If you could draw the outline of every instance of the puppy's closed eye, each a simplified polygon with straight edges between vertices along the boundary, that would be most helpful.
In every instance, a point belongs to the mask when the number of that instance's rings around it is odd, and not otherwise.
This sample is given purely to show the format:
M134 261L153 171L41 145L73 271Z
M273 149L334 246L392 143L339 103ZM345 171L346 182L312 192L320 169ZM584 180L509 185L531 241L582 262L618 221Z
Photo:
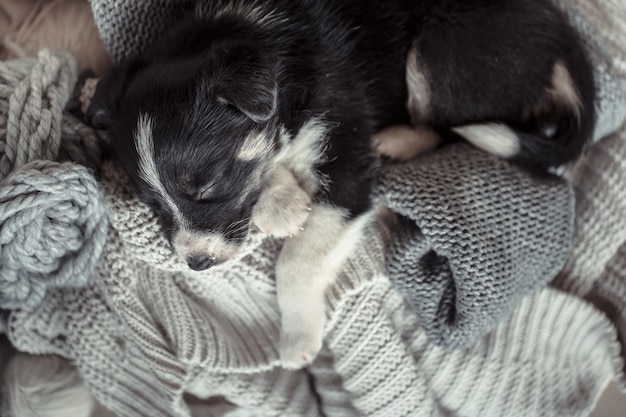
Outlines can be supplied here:
M199 188L195 194L193 199L197 202L202 203L216 203L226 201L233 198L238 194L232 189L222 186L216 182L213 182L209 184Z
M196 193L195 200L201 202L208 202L214 199L217 194L218 188L215 183L211 183L199 189L200 190Z

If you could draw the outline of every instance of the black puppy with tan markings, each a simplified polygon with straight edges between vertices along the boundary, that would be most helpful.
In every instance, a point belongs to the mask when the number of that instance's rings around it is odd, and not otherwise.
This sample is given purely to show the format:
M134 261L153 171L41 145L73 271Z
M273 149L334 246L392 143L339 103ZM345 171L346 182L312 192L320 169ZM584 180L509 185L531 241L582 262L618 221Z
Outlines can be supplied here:
M579 156L594 126L594 82L590 65L576 34L548 0L224 0L198 3L194 16L184 20L140 55L112 68L99 83L87 116L95 127L110 129L119 158L136 185L140 197L155 210L176 252L196 271L227 261L239 248L252 224L267 234L286 238L276 266L278 301L282 316L280 355L285 367L296 368L307 365L321 348L325 319L324 293L372 217L370 193L377 174L379 154L405 160L438 145L440 132L451 132L492 153L543 169L563 164Z

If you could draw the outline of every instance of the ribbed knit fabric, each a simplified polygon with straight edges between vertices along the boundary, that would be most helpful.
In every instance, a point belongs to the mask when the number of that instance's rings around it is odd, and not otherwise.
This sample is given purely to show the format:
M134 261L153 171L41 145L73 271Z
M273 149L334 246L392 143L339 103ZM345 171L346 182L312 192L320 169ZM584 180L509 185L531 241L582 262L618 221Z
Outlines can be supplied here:
M374 224L327 296L330 311L324 350L310 368L296 373L279 368L277 351L279 314L275 298L273 266L280 242L252 237L248 249L236 260L205 273L191 273L174 257L150 211L137 201L120 167L112 161L105 162L100 180L106 192L111 224L106 251L96 277L88 288L50 291L40 306L14 311L10 317L8 336L18 349L33 353L55 353L71 359L98 400L122 417L158 417L189 416L182 392L203 398L221 395L240 407L241 415L284 416L477 416L553 416L574 417L587 415L610 377L623 377L617 326L624 330L626 301L622 294L626 286L619 230L613 230L623 218L619 197L625 183L622 157L626 144L626 132L595 144L585 161L570 171L579 198L572 258L552 288L543 288L521 299L497 327L472 347L450 351L434 345L402 295L391 287L386 269L386 254L394 241L382 223ZM610 51L604 64L609 72L620 77L626 57L625 4L620 0L571 0L567 7L577 7L592 25L608 34L594 38ZM148 3L122 0L107 3L106 21L119 26L108 34L142 28L137 13L129 21L125 14ZM92 0L94 11L106 3ZM121 45L133 36L119 37Z

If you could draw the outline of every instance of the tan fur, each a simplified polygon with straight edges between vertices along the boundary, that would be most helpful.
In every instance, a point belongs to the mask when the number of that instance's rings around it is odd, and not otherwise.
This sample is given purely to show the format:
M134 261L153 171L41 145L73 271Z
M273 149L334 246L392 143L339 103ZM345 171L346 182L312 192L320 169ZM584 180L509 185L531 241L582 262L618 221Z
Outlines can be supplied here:
M415 126L425 122L430 112L431 90L426 70L422 65L420 65L421 60L418 54L416 47L412 47L409 52L407 57L406 74L406 80L408 95L407 108L411 117L411 121Z
M268 157L273 152L273 143L264 132L254 132L245 139L243 144L238 151L237 158L242 161L251 161Z
M565 110L572 111L579 119L582 109L582 101L579 91L570 74L564 62L559 61L554 64L551 80L551 86L546 91L544 95L538 103L530 109L529 114L525 117L540 117L544 114L551 112L556 107Z
M380 157L386 157L396 161L405 161L413 158L420 154L434 150L440 144L441 140L440 136L433 130L423 126L412 127L408 126L393 126L382 131L376 134L372 137L372 147L375 153Z
M553 88L550 90L550 94L556 103L572 110L580 117L580 112L582 109L582 101L578 90L568 70L563 62L557 62L553 68L552 83Z

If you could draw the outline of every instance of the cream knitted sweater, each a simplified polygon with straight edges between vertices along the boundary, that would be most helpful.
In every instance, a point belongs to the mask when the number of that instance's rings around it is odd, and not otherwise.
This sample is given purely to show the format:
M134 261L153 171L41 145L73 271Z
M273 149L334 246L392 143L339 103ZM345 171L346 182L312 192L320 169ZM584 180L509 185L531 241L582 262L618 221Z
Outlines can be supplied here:
M8 324L8 337L18 349L33 353L55 353L71 359L99 401L121 416L169 417L191 415L183 394L203 399L221 395L237 406L236 415L289 416L540 416L587 416L610 377L617 377L626 388L620 342L626 338L626 132L624 128L593 146L586 157L566 174L575 184L577 200L576 230L570 261L552 285L525 297L498 327L470 348L450 352L431 343L401 295L391 288L385 269L385 254L392 238L380 222L369 229L366 243L353 255L327 297L331 310L323 352L309 369L293 373L279 368L277 350L279 314L276 303L272 269L279 242L255 236L239 259L206 273L190 273L173 255L150 211L136 200L121 168L112 161L105 162L99 180L105 190L110 218L107 247L97 273L89 286L81 289L52 289L38 307L13 311ZM603 71L626 81L626 5L620 0L563 0L578 26L585 31Z

